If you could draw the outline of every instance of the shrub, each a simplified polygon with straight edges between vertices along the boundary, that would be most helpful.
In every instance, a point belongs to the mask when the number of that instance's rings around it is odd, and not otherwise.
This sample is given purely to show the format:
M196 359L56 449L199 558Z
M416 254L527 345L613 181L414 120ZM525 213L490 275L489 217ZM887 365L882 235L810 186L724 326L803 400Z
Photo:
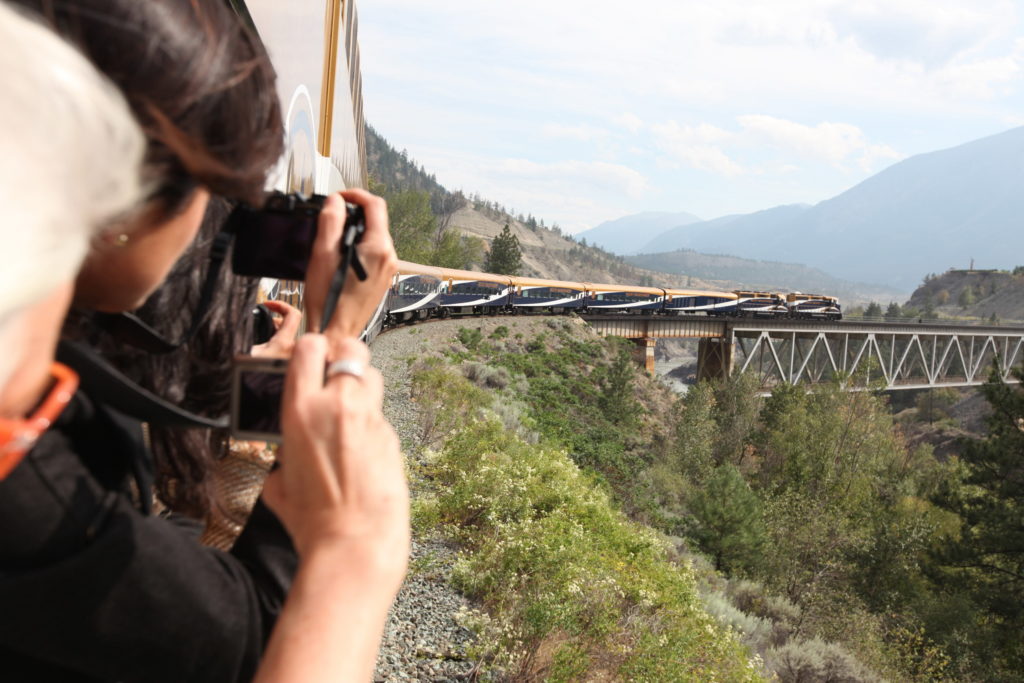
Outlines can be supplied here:
M801 611L799 607L785 597L767 594L763 586L755 582L744 580L729 582L727 592L739 609L777 623L786 624L793 628L801 622Z
M711 592L703 595L704 607L709 614L717 618L719 622L739 634L743 643L756 653L763 657L771 647L782 643L775 642L775 629L773 624L766 619L752 615L742 611L732 604L723 593Z
M482 363L476 362L467 362L462 367L463 374L469 379L481 387L489 387L497 389L503 389L507 387L511 381L511 374L505 368L497 367L492 367Z
M866 668L840 646L824 642L818 639L795 641L769 651L766 661L767 666L776 673L782 683L881 683L881 679Z
M458 427L463 416L473 411L488 407L491 403L491 396L465 379L454 375L443 367L443 360L435 358L429 358L413 367L412 400L418 402L421 427L420 437L425 445L429 446L441 441L450 433Z
M481 330L477 328L472 328L460 327L457 333L457 338L465 347L471 351L476 351L483 337Z

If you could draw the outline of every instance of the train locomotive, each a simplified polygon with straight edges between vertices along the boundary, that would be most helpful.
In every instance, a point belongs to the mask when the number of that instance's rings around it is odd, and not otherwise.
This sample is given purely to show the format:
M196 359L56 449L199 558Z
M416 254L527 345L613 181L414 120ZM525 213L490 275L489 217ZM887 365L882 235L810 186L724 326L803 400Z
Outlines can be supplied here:
M813 294L742 291L726 292L562 281L484 273L428 266L402 261L384 303L384 326L434 317L445 318L454 315L557 313L573 312L672 315L699 315L721 317L805 318L813 319L838 320L843 316L837 297Z

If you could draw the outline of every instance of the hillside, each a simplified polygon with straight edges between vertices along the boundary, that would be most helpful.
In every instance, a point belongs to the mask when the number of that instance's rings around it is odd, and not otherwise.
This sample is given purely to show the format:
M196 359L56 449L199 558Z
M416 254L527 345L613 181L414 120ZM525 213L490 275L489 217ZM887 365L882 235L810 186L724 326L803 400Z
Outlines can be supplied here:
M1019 226L1024 207L1024 126L950 149L915 156L894 165L841 194L811 207L801 206L779 207L747 215L733 216L677 228L655 239L644 248L645 253L685 248L752 258L804 263L843 278L882 283L905 291L916 284L926 273L957 265L966 266L969 259L986 268L1013 268L1024 247L1024 233Z
M957 317L989 320L994 316L1001 321L1024 321L1024 270L1016 268L1013 272L981 270L951 270L941 275L929 277L911 295L907 305L923 310L934 309L936 317Z

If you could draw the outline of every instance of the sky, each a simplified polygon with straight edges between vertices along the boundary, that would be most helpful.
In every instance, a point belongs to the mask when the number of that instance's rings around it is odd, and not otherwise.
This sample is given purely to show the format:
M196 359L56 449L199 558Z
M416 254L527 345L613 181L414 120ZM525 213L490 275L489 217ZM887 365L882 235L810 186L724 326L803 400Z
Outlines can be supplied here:
M1024 1L994 0L654 0L521 0L515 3L490 0L361 0L358 5L365 119L397 149L405 149L446 187L480 195L574 233L622 216L647 211L688 212L705 219L796 203L817 204L909 156L952 147L1024 124Z

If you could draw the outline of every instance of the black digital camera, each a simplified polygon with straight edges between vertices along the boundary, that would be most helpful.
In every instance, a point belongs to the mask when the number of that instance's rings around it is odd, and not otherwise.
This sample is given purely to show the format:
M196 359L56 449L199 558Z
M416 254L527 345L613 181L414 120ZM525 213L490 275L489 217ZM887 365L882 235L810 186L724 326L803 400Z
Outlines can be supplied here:
M269 195L263 206L258 209L242 206L236 207L229 220L228 229L235 234L231 268L237 275L293 280L304 280L317 230L318 219L325 200L325 196L317 195L305 198L300 195L276 192ZM340 247L344 261L345 249L358 242L365 230L364 214L361 206L346 203L347 215Z

